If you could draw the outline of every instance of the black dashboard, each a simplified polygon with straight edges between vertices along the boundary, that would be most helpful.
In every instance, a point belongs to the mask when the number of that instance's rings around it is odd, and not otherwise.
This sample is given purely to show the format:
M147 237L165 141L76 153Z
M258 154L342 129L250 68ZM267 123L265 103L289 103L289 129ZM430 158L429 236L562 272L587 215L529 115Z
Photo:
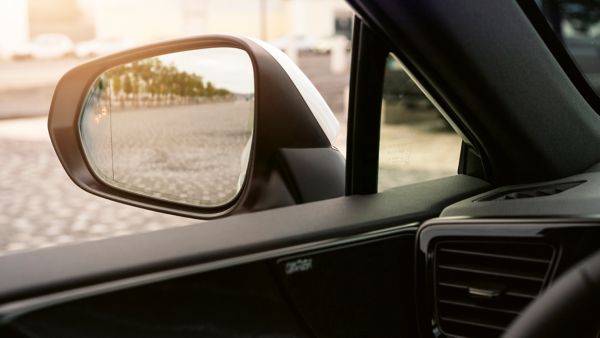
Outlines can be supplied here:
M546 288L571 267L600 248L600 220L598 214L600 203L600 174L593 172L574 176L565 179L537 184L504 187L477 195L449 206L441 212L441 217L428 221L419 228L416 245L417 284L420 329L425 337L498 337L519 314Z
M421 313L420 326L424 332L437 337L498 337L521 312L531 302L560 275L580 261L597 250L600 242L600 227L597 221L580 219L524 218L482 219L437 219L426 223L420 228L417 245L417 270L419 299L418 304Z

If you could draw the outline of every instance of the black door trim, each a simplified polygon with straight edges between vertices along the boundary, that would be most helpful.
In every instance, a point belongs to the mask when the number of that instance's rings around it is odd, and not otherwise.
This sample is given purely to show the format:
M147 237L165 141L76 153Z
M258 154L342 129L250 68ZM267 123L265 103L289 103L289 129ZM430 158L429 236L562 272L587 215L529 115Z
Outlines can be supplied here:
M359 18L355 17L354 25L349 102L347 146L346 167L346 195L377 193L378 182L379 150L381 110L382 91L386 58L389 52L386 44Z
M351 196L243 215L192 225L152 232L12 254L0 257L0 307L6 310L0 314L0 320L23 306L13 307L19 302L75 290L85 290L96 285L113 285L108 283L162 273L168 271L185 271L195 273L197 269L215 269L236 262L242 257L246 260L263 258L262 254L266 252L270 255L301 246L344 238L422 221L438 216L445 206L489 189L490 185L481 180L463 175L458 175L432 181L391 189L379 194ZM83 297L89 291L79 291ZM55 300L52 295L47 301Z

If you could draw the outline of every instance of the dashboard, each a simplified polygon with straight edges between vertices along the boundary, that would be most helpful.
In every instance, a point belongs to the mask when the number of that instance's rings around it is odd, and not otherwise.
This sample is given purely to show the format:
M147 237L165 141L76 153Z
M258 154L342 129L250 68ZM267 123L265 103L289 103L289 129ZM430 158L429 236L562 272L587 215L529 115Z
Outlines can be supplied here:
M600 173L591 172L560 180L535 184L505 187L486 192L451 205L442 212L441 217L428 221L419 228L416 245L417 284L420 329L425 337L498 337L523 310L531 302L560 275L600 248L600 221L598 217L600 202ZM589 337L596 337L592 331Z

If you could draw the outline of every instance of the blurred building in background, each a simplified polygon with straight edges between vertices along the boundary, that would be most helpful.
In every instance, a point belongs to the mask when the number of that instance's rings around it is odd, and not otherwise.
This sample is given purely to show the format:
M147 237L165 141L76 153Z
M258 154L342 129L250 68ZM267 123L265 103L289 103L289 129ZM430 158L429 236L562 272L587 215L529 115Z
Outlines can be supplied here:
M334 36L341 26L336 21L351 19L353 13L343 0L231 0L227 1L211 0L146 0L143 13L139 11L139 0L79 0L86 4L88 10L95 18L96 37L101 38L111 38L126 35L141 42L174 37L210 33L239 34L269 40L275 40L290 36L304 36L316 39Z
M160 40L200 34L238 34L267 40L284 49L291 44L298 49L328 49L327 40L338 34L349 38L351 31L352 11L342 0L144 0L2 0L0 4L0 56L10 57L12 51L23 50L23 46L41 35L52 34L67 37L75 43L86 41L108 41L127 40L134 44L139 44Z
M92 18L85 13L80 6L80 0L27 0L28 4L28 21L30 39L43 34L61 34L65 35L75 42L93 39L95 34Z
M12 0L8 1L0 1L0 58L10 58L13 49L17 46L27 42L29 38L28 13L27 0Z

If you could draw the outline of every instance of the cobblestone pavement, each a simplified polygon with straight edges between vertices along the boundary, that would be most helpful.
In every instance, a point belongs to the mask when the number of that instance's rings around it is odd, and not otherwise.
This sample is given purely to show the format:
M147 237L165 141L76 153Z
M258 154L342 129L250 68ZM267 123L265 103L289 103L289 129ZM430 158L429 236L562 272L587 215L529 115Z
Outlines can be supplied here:
M6 252L16 250L29 249L107 237L154 230L193 223L195 220L152 212L103 199L92 195L75 186L66 175L48 140L31 140L0 138L0 221L0 252Z
M421 121L411 121L403 124L389 125L382 125L379 162L379 173L378 186L379 191L400 186L453 175L457 173L458 162L462 140L458 135L447 128L435 111L423 111L416 113L425 118Z
M254 101L238 100L223 102L208 102L199 104L171 105L156 107L140 107L114 111L110 114L95 114L94 106L83 115L82 128L86 150L96 168L96 173L112 185L131 191L158 198L193 205L206 207L223 205L235 197L244 178L247 161L242 158L250 152L252 134Z

